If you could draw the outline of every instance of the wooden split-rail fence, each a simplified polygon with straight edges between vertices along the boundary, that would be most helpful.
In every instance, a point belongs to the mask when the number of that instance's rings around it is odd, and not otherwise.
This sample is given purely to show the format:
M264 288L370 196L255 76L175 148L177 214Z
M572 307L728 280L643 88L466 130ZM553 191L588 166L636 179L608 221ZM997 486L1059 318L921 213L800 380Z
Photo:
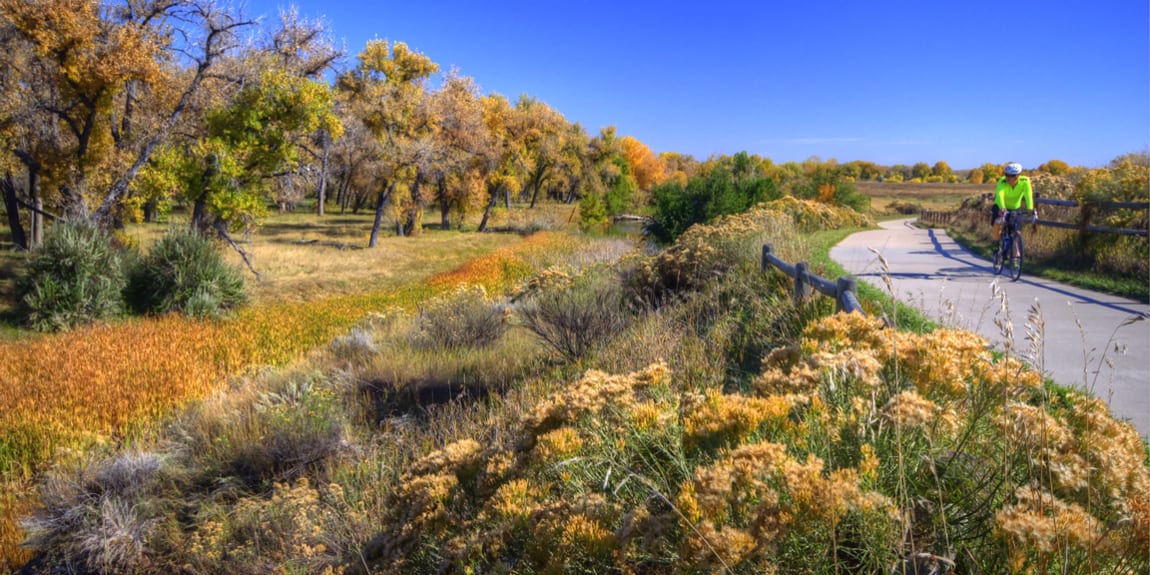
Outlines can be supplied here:
M774 267L793 279L794 283L793 296L798 303L810 297L812 290L824 295L835 299L837 311L849 313L854 312L865 314L857 297L857 280L852 276L839 277L837 281L830 281L810 273L806 262L799 262L793 265L776 256L770 244L764 244L762 250L762 270L766 271L770 267Z
M1057 221L1040 217L1034 222L1026 221L1041 226L1078 230L1084 233L1097 233L1140 236L1146 237L1150 236L1150 228L1118 228L1095 225L1091 223L1101 210L1123 209L1136 210L1150 210L1150 202L1092 202L1083 204L1074 200L1064 200L1035 198L1035 204L1067 208L1079 208L1076 222ZM919 219L924 222L939 225L949 225L956 217L970 212L984 213L980 210L972 210L967 208L954 211L922 211ZM1144 223L1150 218L1143 218Z

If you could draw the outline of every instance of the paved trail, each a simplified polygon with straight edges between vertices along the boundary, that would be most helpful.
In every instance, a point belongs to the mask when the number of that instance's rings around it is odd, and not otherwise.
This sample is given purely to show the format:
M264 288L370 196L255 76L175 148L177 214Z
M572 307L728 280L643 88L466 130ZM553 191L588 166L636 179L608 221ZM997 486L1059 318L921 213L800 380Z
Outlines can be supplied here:
M961 248L941 230L916 229L908 219L881 223L883 229L853 234L830 251L831 258L860 279L885 291L883 266L871 247L886 259L894 292L899 299L917 307L942 324L974 331L989 339L997 347L1002 348L1008 339L1000 325L1008 319L1013 328L1013 339L1020 354L1033 357L1032 364L1043 366L1046 375L1056 382L1093 390L1094 394L1109 401L1114 415L1131 421L1145 439L1150 431L1150 306L1122 298L1095 293L1026 275L1025 263L1020 281L993 275L990 263ZM1044 344L1036 354L1027 338L1027 320L1030 307L1039 306L1044 324ZM995 295L995 285L1005 296L1005 309L1002 298Z

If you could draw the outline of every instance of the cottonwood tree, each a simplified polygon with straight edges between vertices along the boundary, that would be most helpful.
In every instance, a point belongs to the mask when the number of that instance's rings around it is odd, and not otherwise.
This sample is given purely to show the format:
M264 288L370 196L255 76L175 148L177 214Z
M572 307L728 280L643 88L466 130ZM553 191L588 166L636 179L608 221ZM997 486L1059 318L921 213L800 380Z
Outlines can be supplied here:
M330 153L331 173L335 185L336 202L342 214L350 210L357 215L370 198L372 191L380 189L377 180L382 168L379 164L382 153L379 142L359 117L347 112L347 106L337 106L337 112L344 127L344 136L332 144Z
M940 160L935 163L931 168L931 175L937 178L941 178L943 182L950 182L956 180L953 171L947 162Z
M301 16L295 6L280 12L278 26L272 33L264 49L274 55L278 66L305 78L318 80L327 72L333 70L344 56L343 51L336 48L329 34L327 23L322 20L310 20ZM321 128L301 142L302 149L308 154L310 161L318 164L318 169L314 170L316 178L317 215L323 216L327 197L331 150L334 141L333 134ZM292 175L283 179L290 184L296 180Z
M624 136L620 142L623 155L631 168L631 172L640 190L648 191L662 182L666 168L662 160L652 152L650 148L637 139L631 136Z
M517 136L522 146L521 158L525 179L523 191L530 195L530 208L534 208L538 200L539 193L555 175L564 146L566 119L557 111L545 103L523 94L515 104L515 116L518 122L516 128L518 132Z
M1071 170L1069 164L1061 160L1053 159L1041 165L1036 169L1056 176L1060 176L1069 174Z
M47 140L62 163L43 185L47 190L59 192L54 201L68 218L89 218L103 226L114 224L115 211L154 151L164 142L209 76L214 64L237 45L237 31L253 23L222 9L212 0L129 0L97 3L84 0L0 0L0 12L21 40L31 46L35 60L25 69L33 83L25 84L28 89L18 95L34 113L59 126L59 138ZM149 110L154 120L141 123L141 113L151 105L167 104L163 110ZM164 101L156 95L173 93L177 96ZM177 71L172 62L180 62L187 73Z
M590 168L589 144L590 138L580 123L572 123L565 128L563 136L563 144L556 169L556 180L555 188L560 191L561 196L557 198L569 204L582 197L584 183L588 177L587 173Z
M429 180L434 189L433 195L440 212L441 229L450 229L450 216L453 210L462 214L472 205L482 201L479 197L482 186L475 185L484 160L489 153L491 143L484 117L483 105L478 87L471 78L462 76L453 70L445 77L442 87L426 99L425 114L431 128L426 136L429 151L420 170Z
M338 76L337 87L352 104L353 113L357 114L379 142L380 183L376 198L375 217L369 242L369 248L377 245L379 231L387 205L401 180L406 176L414 152L419 150L415 143L421 126L417 121L417 110L426 94L426 80L439 69L427 56L412 50L403 42L369 41L358 57L359 62L355 68Z
M39 111L37 101L46 97L47 83L41 80L42 72L34 45L24 37L8 19L0 19L0 66L6 73L0 75L0 191L3 197L14 244L19 249L26 249L39 244L43 222L42 211L35 211L43 205L41 182L51 175L52 170L65 162L56 156L61 150L59 125L50 116ZM21 216L21 206L29 210L30 233L26 233Z
M485 124L490 138L489 145L479 164L479 171L483 180L483 194L486 206L478 228L480 232L486 231L494 207L501 196L508 198L520 191L522 183L521 175L523 171L520 161L523 144L517 139L520 134L515 110L505 96L492 94L482 98Z
M133 190L140 197L172 195L193 206L191 226L197 229L210 229L229 242L247 263L247 255L231 240L231 232L252 227L265 212L271 190L278 179L296 172L304 154L303 140L320 129L338 138L343 128L332 111L332 90L326 83L301 76L294 71L280 68L269 53L249 53L242 59L227 63L229 69L240 81L237 90L219 90L199 123L157 151L133 184Z

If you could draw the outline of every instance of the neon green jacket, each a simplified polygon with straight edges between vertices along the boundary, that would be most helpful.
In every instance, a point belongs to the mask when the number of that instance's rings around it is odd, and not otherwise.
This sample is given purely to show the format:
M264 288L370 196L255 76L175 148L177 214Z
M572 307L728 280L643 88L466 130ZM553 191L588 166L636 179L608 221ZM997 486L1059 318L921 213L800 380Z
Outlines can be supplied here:
M1004 177L998 179L995 192L995 203L1000 209L1007 210L1016 210L1020 208L1024 198L1025 200L1026 210L1030 211L1034 210L1033 193L1030 180L1027 176L1019 176L1018 180L1014 187L1007 184Z

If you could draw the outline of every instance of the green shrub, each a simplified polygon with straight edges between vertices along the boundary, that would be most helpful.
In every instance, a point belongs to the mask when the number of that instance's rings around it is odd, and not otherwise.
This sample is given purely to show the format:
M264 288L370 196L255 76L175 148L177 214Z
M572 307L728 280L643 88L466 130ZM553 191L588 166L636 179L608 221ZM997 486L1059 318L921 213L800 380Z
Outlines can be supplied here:
M216 244L209 238L197 232L173 228L134 266L130 274L126 295L130 306L139 312L160 314L175 311L194 317L216 317L245 303L247 299L243 277L238 269L225 262Z
M88 224L68 222L56 225L50 230L41 246L34 251L24 276L17 281L17 295L20 315L29 326L39 331L57 331L120 315L123 307L121 295L125 282L121 255L114 247L108 235Z
M607 208L603 201L597 194L592 192L584 195L579 204L580 212L580 227L582 231L587 232L601 231L606 227L608 219Z
M680 236L692 225L707 222L719 216L742 213L758 203L782 197L773 179L766 177L736 177L728 167L718 167L707 175L693 178L684 186L676 182L669 182L653 189L654 203L653 223L648 227L651 234L662 243L670 243Z

